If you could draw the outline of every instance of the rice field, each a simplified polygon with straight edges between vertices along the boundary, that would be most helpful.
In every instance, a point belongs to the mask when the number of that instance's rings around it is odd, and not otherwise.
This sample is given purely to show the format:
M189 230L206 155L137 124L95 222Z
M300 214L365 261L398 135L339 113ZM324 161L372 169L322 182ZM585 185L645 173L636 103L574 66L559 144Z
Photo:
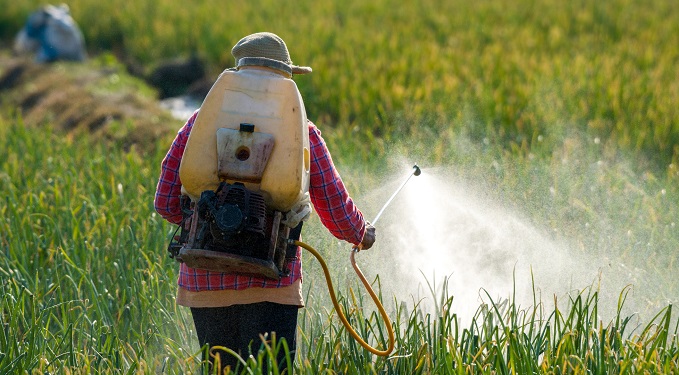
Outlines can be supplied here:
M425 0L414 3L395 3L388 0L339 2L302 0L294 6L274 1L232 3L225 7L221 1L205 0L180 7L172 0L109 1L73 0L68 2L74 17L80 24L91 52L110 51L150 68L160 60L195 53L209 61L214 74L235 64L229 50L243 35L262 30L273 30L288 43L294 63L315 67L314 74L297 78L310 117L337 130L345 141L347 150L363 161L388 147L391 141L405 136L423 141L440 162L449 160L449 128L464 128L477 143L483 141L540 155L545 154L571 130L585 131L600 138L603 143L630 149L651 160L659 170L666 171L670 163L677 165L679 79L676 67L679 56L678 6L675 1L618 0L603 2L582 1L530 0L507 3ZM22 25L27 14L43 2L35 0L1 2L0 37L8 42Z
M210 63L213 74L233 64L229 49L242 35L267 29L285 38L295 63L314 67L313 74L296 78L310 117L320 126L351 193L369 218L377 211L413 161L423 167L424 184L414 181L384 216L375 249L360 255L361 268L369 275L391 317L396 335L396 350L387 358L371 356L348 335L331 306L318 264L309 255L304 259L307 307L301 310L295 374L586 374L679 373L679 325L676 314L679 219L679 70L679 3L671 1L560 2L549 0L502 3L422 0L416 3L368 2L228 3L207 0L180 7L173 0L113 1L72 0L68 4L84 32L91 54L111 52L151 67L160 60L196 52ZM0 96L0 298L0 374L170 374L201 373L200 353L189 312L175 304L177 266L164 251L174 229L153 212L152 202L160 161L181 122L162 124L168 136L146 148L126 149L123 138L103 141L94 134L66 137L47 122L29 123ZM346 316L368 342L378 347L386 344L385 326L347 264L348 247L332 239L314 216L303 234L327 258ZM417 294L399 284L406 251L445 266L438 279L423 271ZM38 1L1 2L0 39L5 46ZM285 345L272 344L244 361L243 373L254 374ZM601 268L601 281L579 277L565 259ZM512 265L525 253L536 273ZM555 270L538 266L543 258L557 262ZM499 219L478 201L500 209ZM450 237L473 227L468 238ZM535 231L538 241L524 240ZM576 279L562 284L561 276Z
M97 144L91 139L68 140L46 129L36 133L18 120L3 120L0 134L5 152L0 179L4 196L1 225L2 267L2 329L0 333L0 373L196 373L198 353L188 312L174 305L176 267L163 251L171 229L153 212L149 199L157 170L146 158L158 159L161 155L142 157L134 153L125 153L113 145ZM324 288L320 278L310 278L308 305L300 314L299 350L295 373L422 373L671 373L677 371L679 356L676 319L672 304L659 310L656 316L637 327L631 317L620 313L630 290L621 290L616 314L611 321L600 321L599 293L594 287L569 296L561 302L556 295L545 300L534 299L532 306L522 307L511 298L480 305L470 321L461 319L452 307L454 296L446 293L447 288L429 285L436 307L434 312L425 312L416 306L381 295L392 316L397 340L395 353L387 358L375 357L358 347L338 321L329 304L322 304ZM341 288L341 304L361 336L376 346L386 342L383 324L371 310L363 292L354 285L352 291ZM257 361L266 361L270 353L265 351L247 363L256 374ZM324 246L333 247L326 237L312 237ZM82 153L82 145L88 145L90 152ZM321 230L315 222L313 232Z

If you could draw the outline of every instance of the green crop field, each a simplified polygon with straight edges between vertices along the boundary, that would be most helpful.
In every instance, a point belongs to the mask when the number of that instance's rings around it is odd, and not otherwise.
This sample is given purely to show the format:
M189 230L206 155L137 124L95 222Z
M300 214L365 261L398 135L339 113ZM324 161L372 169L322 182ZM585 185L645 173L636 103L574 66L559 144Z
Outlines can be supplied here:
M513 2L423 0L415 2L372 1L224 2L209 0L184 3L168 0L112 1L74 0L67 3L85 35L91 60L83 64L56 63L16 90L0 89L0 374L169 374L200 373L200 353L189 311L175 304L177 265L164 251L174 228L153 212L153 197L163 155L182 122L154 114L147 124L115 115L103 130L71 132L55 125L62 113L26 113L26 100L17 99L39 87L75 92L56 76L94 94L77 100L103 99L107 107L124 106L120 99L142 96L134 105L148 105L150 88L125 72L124 64L134 63L149 71L163 60L195 54L205 59L213 76L234 63L229 50L242 36L265 29L285 38L295 64L312 66L313 74L295 77L310 117L319 127L354 198L369 219L373 217L417 161L423 176L412 179L380 220L376 247L357 256L362 268L378 290L396 331L396 350L387 358L372 356L351 338L332 309L319 265L305 253L304 290L308 305L301 311L295 374L586 374L679 373L679 324L677 319L679 252L679 2L526 0ZM386 329L348 264L349 245L336 242L313 215L303 237L327 258L347 318L372 345L385 346ZM8 47L29 13L43 2L0 0L0 47ZM255 373L281 346L273 346L245 359L245 373ZM0 78L8 69L0 64Z

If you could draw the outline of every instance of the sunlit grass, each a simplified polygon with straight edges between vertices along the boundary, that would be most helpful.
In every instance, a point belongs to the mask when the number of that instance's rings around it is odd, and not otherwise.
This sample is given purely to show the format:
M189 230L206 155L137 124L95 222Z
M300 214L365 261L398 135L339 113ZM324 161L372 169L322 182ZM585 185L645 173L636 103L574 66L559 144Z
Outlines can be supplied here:
M39 132L22 124L20 120L4 120L0 129L1 148L7 153L1 164L0 182L5 196L2 209L0 246L3 254L0 270L3 329L0 336L0 372L139 373L182 373L198 371L198 352L187 312L174 304L176 266L165 254L164 248L171 228L152 212L151 197L161 155L141 155L135 152L126 153L111 144L95 144L92 139L67 140L45 128ZM643 327L629 326L630 318L619 314L610 322L598 320L598 290L576 292L564 301L535 299L532 306L521 307L510 297L481 305L471 321L462 320L451 307L454 298L444 285L439 291L432 285L431 296L438 301L433 313L383 295L382 299L391 311L397 338L397 350L388 358L374 357L358 346L345 331L331 309L318 278L314 278L318 267L309 266L308 285L307 308L301 312L296 372L314 374L325 371L353 374L376 373L521 373L532 372L607 373L648 371L655 374L678 370L677 328L671 305L659 311L654 319L643 323ZM384 328L359 289L351 294L344 288L339 299L351 322L373 346L386 343ZM246 361L248 368L255 369L284 347L275 345ZM334 247L314 221L307 235L322 246ZM629 291L623 290L620 296L620 308Z
M214 74L235 64L229 50L243 35L264 30L279 33L290 46L293 62L315 68L313 74L297 78L311 118L340 132L343 138L355 137L364 140L352 151L364 160L384 150L384 142L405 137L420 139L426 134L441 134L462 121L476 142L486 139L507 149L514 147L542 156L571 128L580 129L651 159L651 167L664 172L672 162L677 165L679 134L679 74L676 67L679 50L679 5L673 0L652 1L620 0L606 2L541 0L508 3L426 0L415 2L394 2L389 0L336 2L300 1L293 6L275 1L231 3L227 6L216 0L196 2L179 10L175 0L109 1L73 0L68 3L93 53L111 50L150 67L161 59L197 53L209 62ZM2 2L0 37L10 40L29 12L43 2L31 0ZM427 138L434 148L447 148L446 139Z
M397 349L389 358L372 357L350 338L331 309L317 264L305 258L306 308L301 311L296 373L394 374L541 373L679 373L676 307L663 301L676 301L679 289L673 274L678 263L679 139L678 1L620 1L602 2L544 0L517 4L426 0L412 3L299 1L295 6L281 2L248 3L198 2L179 9L175 0L111 1L74 0L69 3L93 53L113 50L150 67L161 59L196 51L208 60L214 73L233 64L229 48L242 36L262 29L277 32L288 42L294 63L313 66L312 75L296 77L310 118L319 124L346 182L362 208L366 193L380 186L403 159L452 170L455 178L485 189L487 194L515 209L557 239L569 242L579 255L592 253L610 260L612 267L640 264L643 270L619 268L631 286L619 292L617 307L605 305L597 286L553 297L534 293L533 304L523 305L511 295L493 300L489 294L470 319L453 308L454 292L432 286L427 300L435 300L435 310L418 308L423 301L402 301L383 294L396 330ZM0 373L198 373L200 356L188 311L175 305L176 264L166 256L164 249L173 228L153 213L152 200L162 155L142 150L125 152L115 139L105 142L88 136L63 138L61 133L25 124L12 108L0 116L0 322ZM375 346L385 342L385 329L346 268L346 245L333 240L314 217L305 229L304 238L318 247L334 269L342 306L362 336ZM40 1L1 1L0 37L8 41ZM622 311L631 292L650 297L642 323ZM244 361L253 374L283 346L275 345ZM121 72L120 80L100 82L96 90L114 91L131 86L149 92ZM166 150L176 129L167 127L168 140L147 150ZM105 55L93 64L118 64ZM600 318L603 309L618 311L612 318Z
M145 353L151 348L174 347L180 354L189 332L172 304L175 280L172 268L158 248L166 238L161 219L152 214L148 200L151 169L135 152L124 155L119 151L112 152L105 144L95 145L87 140L67 141L47 130L36 133L20 124L2 123L4 157L0 175L3 193L1 243L3 255L0 268L3 304L2 314L5 327L2 354L2 373L31 369L73 368L84 373L160 365L146 360Z

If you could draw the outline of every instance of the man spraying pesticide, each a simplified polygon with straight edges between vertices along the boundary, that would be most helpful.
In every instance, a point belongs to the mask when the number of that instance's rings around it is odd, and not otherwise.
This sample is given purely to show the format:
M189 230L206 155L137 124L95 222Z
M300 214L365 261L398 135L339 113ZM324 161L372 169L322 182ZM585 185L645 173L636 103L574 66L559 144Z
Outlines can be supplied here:
M284 350L278 350L277 367L281 373L294 362L297 310L304 305L301 284L301 247L290 243L299 239L303 221L310 215L312 203L322 223L335 237L350 242L358 249L369 249L375 241L375 229L365 219L347 192L318 128L307 119L304 105L292 75L311 73L311 68L292 65L287 47L281 38L272 33L256 33L242 39L231 49L237 66L224 71L214 84L202 105L179 131L163 162L155 199L155 208L165 219L180 226L181 234L168 248L172 257L181 262L178 283L177 304L190 307L200 344L210 348L208 360L215 366L236 368L245 363L240 359L259 349L260 335L277 339L284 338L292 357L285 359Z

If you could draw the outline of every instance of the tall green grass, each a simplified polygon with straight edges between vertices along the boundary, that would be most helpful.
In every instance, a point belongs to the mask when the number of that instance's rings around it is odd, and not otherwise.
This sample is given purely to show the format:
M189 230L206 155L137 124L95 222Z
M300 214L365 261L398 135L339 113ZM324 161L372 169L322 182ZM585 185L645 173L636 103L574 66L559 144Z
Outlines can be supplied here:
M351 341L338 337L345 333L330 324L324 329L321 340L314 342L302 334L304 345L315 344L302 353L301 373L318 374L319 370L350 374L380 373L397 374L497 374L559 373L578 374L592 373L605 374L630 373L673 373L679 365L679 354L677 350L677 326L672 324L672 305L660 311L649 324L633 335L635 327L630 325L631 318L619 314L610 322L605 323L597 319L598 295L597 291L584 291L568 298L565 310L560 309L556 299L550 307L537 299L532 307L522 308L511 299L481 305L469 323L462 320L451 307L454 298L445 293L439 294L438 312L425 314L417 308L409 309L402 304L397 309L394 317L398 351L388 358L373 358ZM352 323L360 327L363 337L373 337L376 342L385 342L386 335L378 323L378 314L366 316L354 306L362 306L363 301L345 301L342 308L354 312ZM628 290L621 293L618 307L622 309ZM308 328L309 320L305 318L302 333Z
M124 154L112 145L96 144L87 139L66 140L46 129L38 131L24 127L22 123L3 121L1 126L3 159L0 170L0 185L3 191L0 232L0 287L2 291L2 331L0 357L0 373L17 373L36 370L54 372L71 369L76 373L110 372L115 374L122 369L154 369L175 363L171 356L149 357L149 353L167 352L171 355L189 356L183 352L190 330L173 304L175 279L171 265L161 250L166 234L162 220L151 213L152 176L155 170L135 153Z
M198 351L187 312L174 306L176 267L164 251L171 228L152 212L152 195L161 155L125 152L114 144L97 143L94 139L67 140L50 130L26 127L20 119L0 121L0 149L5 156L0 163L0 186L4 194L0 218L0 288L1 292L0 373L112 373L198 373ZM432 297L438 300L433 314L382 295L382 299L390 306L397 337L397 350L389 358L376 358L355 344L323 300L324 287L311 275L306 287L308 307L301 312L296 374L335 373L354 374L377 373L401 374L480 373L670 373L679 371L679 346L672 304L662 309L641 327L630 326L631 317L620 314L629 290L621 291L617 315L609 322L599 320L598 290L587 290L568 296L566 302L534 300L532 306L522 307L511 297L481 305L470 321L461 320L451 306L454 297L443 287L430 286ZM340 300L352 323L373 346L385 342L387 335L382 324L361 293L343 289ZM248 360L242 373L258 373L260 366L285 346L273 345ZM313 220L308 236L315 236L323 230ZM313 237L325 247L332 247L326 236Z
M415 2L371 1L298 1L294 5L273 1L227 3L211 0L180 4L173 0L105 1L75 0L68 1L75 19L80 23L92 53L111 50L150 67L165 58L197 53L207 59L214 73L234 65L229 49L245 34L265 30L276 32L288 42L294 62L314 67L313 74L297 78L311 119L334 128L360 161L381 153L395 139L408 137L427 145L444 161L444 152L451 142L445 135L449 128L465 127L476 142L487 141L542 156L571 129L585 130L603 141L643 155L655 170L666 171L671 163L678 165L679 148L679 74L676 67L679 56L679 5L674 0L644 1L635 0L591 1L526 0L513 3L425 0ZM21 25L27 14L43 2L37 0L17 1L2 0L0 38L8 42Z
M229 49L242 35L263 30L276 32L288 42L294 63L313 66L312 75L296 77L311 119L319 123L350 188L360 202L394 167L393 155L453 169L460 180L483 182L489 193L527 213L534 223L573 243L581 255L602 248L602 257L630 264L642 264L649 273L628 275L641 295L660 290L672 301L679 293L672 274L676 267L679 165L679 78L676 66L679 55L679 2L668 0L649 2L622 0L603 2L539 0L516 3L445 1L391 2L386 0L333 2L303 0L292 5L276 1L229 3L207 0L187 5L168 0L114 1L73 0L68 3L84 32L91 54L110 51L150 67L165 58L196 52L207 59L215 73L233 64ZM197 373L199 352L188 313L174 305L176 267L163 250L173 228L152 212L152 197L162 155L123 151L117 145L90 138L65 139L50 130L29 126L5 108L0 116L0 312L0 373ZM638 326L623 312L629 289L621 290L617 312L610 321L599 319L602 298L596 287L523 307L511 297L482 305L470 321L460 319L447 288L431 288L438 309L432 313L384 295L397 331L397 351L389 358L376 358L357 347L329 309L316 265L306 262L307 307L301 313L296 373L466 373L678 373L679 365L675 306L666 303ZM386 340L382 327L359 291L341 290L343 307L364 338L376 345ZM42 2L0 0L0 38L6 46L29 12ZM304 230L339 272L347 260L316 219ZM253 374L275 347L247 361ZM339 285L353 286L351 274L338 272ZM153 149L166 150L169 140Z

